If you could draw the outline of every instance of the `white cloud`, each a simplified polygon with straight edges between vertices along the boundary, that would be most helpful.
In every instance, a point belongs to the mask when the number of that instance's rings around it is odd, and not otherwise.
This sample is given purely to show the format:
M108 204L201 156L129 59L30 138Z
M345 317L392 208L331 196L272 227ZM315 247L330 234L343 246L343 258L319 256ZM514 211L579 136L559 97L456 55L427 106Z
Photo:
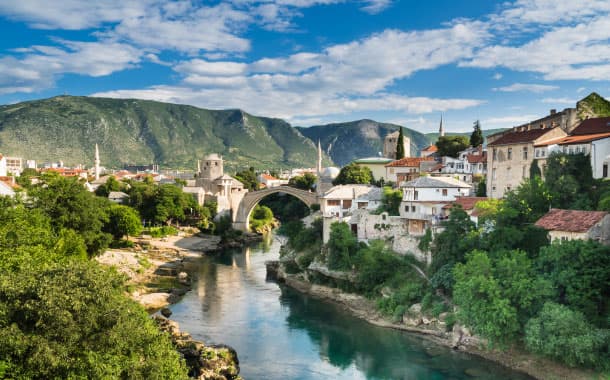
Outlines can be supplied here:
M518 83L514 83L514 84L507 86L497 88L493 88L494 91L507 92L529 92L538 93L555 90L559 89L559 86L549 85L536 84Z
M538 116L534 115L511 115L507 116L495 117L484 119L480 122L484 125L490 124L496 126L496 125L507 126L519 125L538 118Z
M552 104L568 104L575 105L577 101L578 100L568 98L543 98L542 101L543 103Z
M502 79L503 75L500 73L496 73L493 75L493 79L498 80Z
M376 14L380 13L392 5L393 0L368 0L366 5L360 8L362 10L370 14Z
M25 92L33 92L45 88L51 87L54 83L56 76L68 73L98 77L108 75L114 72L134 67L139 63L142 52L131 46L114 42L83 42L61 41L64 47L32 46L21 58L9 57L0 58L0 70L3 74L0 80L0 93Z

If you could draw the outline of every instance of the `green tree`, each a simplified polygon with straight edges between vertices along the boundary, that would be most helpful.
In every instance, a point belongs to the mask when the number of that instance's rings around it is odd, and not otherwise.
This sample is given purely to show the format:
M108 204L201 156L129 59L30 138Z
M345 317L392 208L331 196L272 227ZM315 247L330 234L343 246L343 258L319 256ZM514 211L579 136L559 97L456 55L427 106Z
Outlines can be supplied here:
M236 173L234 177L238 180L243 183L245 188L251 191L258 190L259 184L257 178L256 173L253 167L249 167L249 169L240 171Z
M158 329L143 309L124 295L123 277L112 271L102 270L95 261L55 264L38 270L20 270L0 273L0 355L0 365L12 378L119 378L186 379L186 368L167 336Z
M53 228L57 232L63 229L71 229L77 232L84 240L87 247L87 251L91 256L101 253L108 245L112 239L111 235L103 232L102 228L108 221L108 210L110 203L107 199L98 197L87 191L81 182L73 178L65 178L53 173L42 175L42 183L34 187L29 191L29 195L34 199L33 205L41 210L50 217Z
M115 240L119 240L125 236L138 236L142 231L142 224L138 212L131 207L120 205L111 205L108 212L109 216L109 222L104 226L104 230L109 233L112 234Z
M547 158L547 168L545 171L545 179L553 200L553 207L567 209L578 209L591 210L596 203L594 193L595 182L592 176L592 169L589 156L582 154L575 154L553 153Z
M537 159L534 159L531 164L530 166L529 173L529 178L532 179L538 177L542 177L542 174Z
M486 179L484 178L479 181L479 182L477 186L476 195L478 197L486 197Z
M479 120L474 121L474 129L470 137L470 146L474 147L478 147L478 146L483 144L484 140L483 134L481 128Z
M374 180L373 175L371 171L368 167L359 165L355 163L350 163L342 168L339 174L333 182L333 185L358 184L371 184Z
M465 136L454 135L452 136L440 136L437 141L436 145L438 149L438 155L442 157L447 156L457 158L459 152L469 147L469 139Z
M454 268L455 285L453 291L453 300L459 306L458 317L475 331L489 339L493 343L508 343L520 330L518 320L517 310L511 303L509 299L503 296L501 284L493 275L493 265L485 251L473 251L465 264L459 263Z
M539 315L528 322L525 329L525 339L526 347L532 352L545 355L571 366L578 366L593 367L602 370L610 370L610 357L608 349L610 338L609 330L596 329L587 322L585 317L581 312L575 311L563 305L547 302L544 306Z
M551 282L556 290L555 302L565 304L589 317L591 321L599 325L608 327L610 312L610 247L591 241L574 240L567 242L556 242L541 249L537 261L540 274Z
M317 177L311 173L306 173L301 176L296 176L289 179L289 185L296 188L309 191L314 189L317 181Z
M329 269L338 270L345 270L350 269L354 263L355 256L357 252L358 244L356 237L352 233L348 224L343 222L333 222L330 227L330 233L329 240L327 244L328 250L328 259L327 261Z
M274 215L272 211L269 207L257 204L252 211L249 220L250 230L261 233L273 226L274 219Z
M396 160L399 160L405 157L404 140L403 127L400 127L399 132L396 149Z
M95 194L102 197L108 197L109 193L113 191L120 191L124 188L124 184L123 184L116 180L117 179L113 176L109 176L104 184L102 184L95 190Z
M393 216L399 216L399 210L400 206L403 197L403 193L401 189L397 189L395 190L390 187L383 187L382 203L380 211L384 211Z

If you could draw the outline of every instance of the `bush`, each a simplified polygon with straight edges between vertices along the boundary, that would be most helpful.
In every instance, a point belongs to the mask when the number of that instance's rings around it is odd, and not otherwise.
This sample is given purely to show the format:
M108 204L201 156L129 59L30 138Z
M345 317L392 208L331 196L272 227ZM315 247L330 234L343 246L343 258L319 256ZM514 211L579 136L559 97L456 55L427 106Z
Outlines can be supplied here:
M114 272L102 269L94 261L80 263L58 264L37 271L23 270L16 273L3 273L0 285L0 365L11 378L112 378L185 379L187 371L182 361L166 335L158 330L146 312L138 305L124 295L123 277Z
M533 352L545 355L565 363L571 366L582 366L603 369L610 369L610 356L608 352L608 340L610 336L608 330L596 329L586 321L584 315L578 311L574 311L565 306L550 302L547 302L537 317L531 319L527 324L525 330L525 339L526 347Z
M151 237L156 238L160 238L172 235L176 235L178 233L178 229L172 226L163 226L161 227L153 227L144 232L144 234L148 233Z

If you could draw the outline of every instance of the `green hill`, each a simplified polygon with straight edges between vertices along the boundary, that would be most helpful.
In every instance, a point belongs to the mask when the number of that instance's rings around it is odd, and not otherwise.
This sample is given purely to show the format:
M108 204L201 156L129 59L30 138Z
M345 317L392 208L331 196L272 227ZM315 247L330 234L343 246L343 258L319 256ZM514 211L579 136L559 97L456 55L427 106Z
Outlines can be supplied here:
M598 94L594 92L577 102L577 113L580 120L584 120L588 118L599 117L606 117L610 116L610 102Z
M425 135L428 140L429 144L434 144L438 140L439 134L438 132L434 133L429 133L425 134ZM498 128L494 129L482 130L482 132L485 139L488 135L491 135L505 130L505 128ZM469 139L472 133L473 132L464 132L460 133L450 132L446 132L446 135L451 136L456 135L467 136Z
M91 165L94 157L94 144L99 143L102 165L109 167L120 167L123 163L140 164L157 163L166 168L195 168L197 160L210 153L218 153L224 156L228 167L235 168L253 166L259 168L298 167L314 167L317 161L316 146L284 120L253 116L239 110L209 110L188 106L141 100L60 96L52 98L9 105L0 106L0 152L5 155L18 156L43 162L63 160L67 165L82 164Z
M374 156L378 156L379 152L383 152L383 138L388 134L398 130L399 126L394 124L382 123L367 119L349 122L315 126L307 128L296 127L302 134L315 142L320 141L324 152L330 156L335 163L342 166L347 164L355 159ZM428 141L424 135L411 129L405 128L403 133L411 139L411 155L416 156L422 148L428 145Z

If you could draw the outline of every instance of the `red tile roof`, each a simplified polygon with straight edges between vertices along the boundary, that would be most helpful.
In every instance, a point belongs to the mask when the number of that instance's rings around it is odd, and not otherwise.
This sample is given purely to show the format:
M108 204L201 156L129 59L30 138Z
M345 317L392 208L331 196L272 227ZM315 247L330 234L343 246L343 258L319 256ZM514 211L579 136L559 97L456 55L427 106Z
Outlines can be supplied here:
M532 142L541 137L548 132L553 130L555 128L538 128L522 131L515 131L509 132L504 135L491 143L488 144L488 146L492 146L512 144L525 143Z
M610 117L604 117L600 118L593 118L585 120L577 127L572 131L571 135L582 135L602 133L610 132Z
M486 151L481 154L468 154L467 157L468 162L472 164L473 163L487 162L487 153Z
M453 205L458 204L465 210L467 211L469 210L473 210L477 202L482 201L488 200L488 198L486 197L456 197L456 200L449 205L443 207L444 209L453 207Z
M438 150L437 146L435 145L431 145L427 147L423 149L422 148L422 152L437 152Z
M608 132L602 133L582 135L578 135L568 136L563 139L559 144L562 145L577 144L589 142L605 138L610 137L610 129Z
M262 178L266 180L276 180L278 179L268 174L264 173L262 173L261 175L261 179Z
M537 226L549 230L571 232L586 232L597 223L601 221L608 213L604 211L590 211L574 210L552 209L550 211L538 220L535 224Z
M430 157L406 157L399 160L397 160L385 165L385 167L419 167L421 162L426 161L434 161L434 158Z

